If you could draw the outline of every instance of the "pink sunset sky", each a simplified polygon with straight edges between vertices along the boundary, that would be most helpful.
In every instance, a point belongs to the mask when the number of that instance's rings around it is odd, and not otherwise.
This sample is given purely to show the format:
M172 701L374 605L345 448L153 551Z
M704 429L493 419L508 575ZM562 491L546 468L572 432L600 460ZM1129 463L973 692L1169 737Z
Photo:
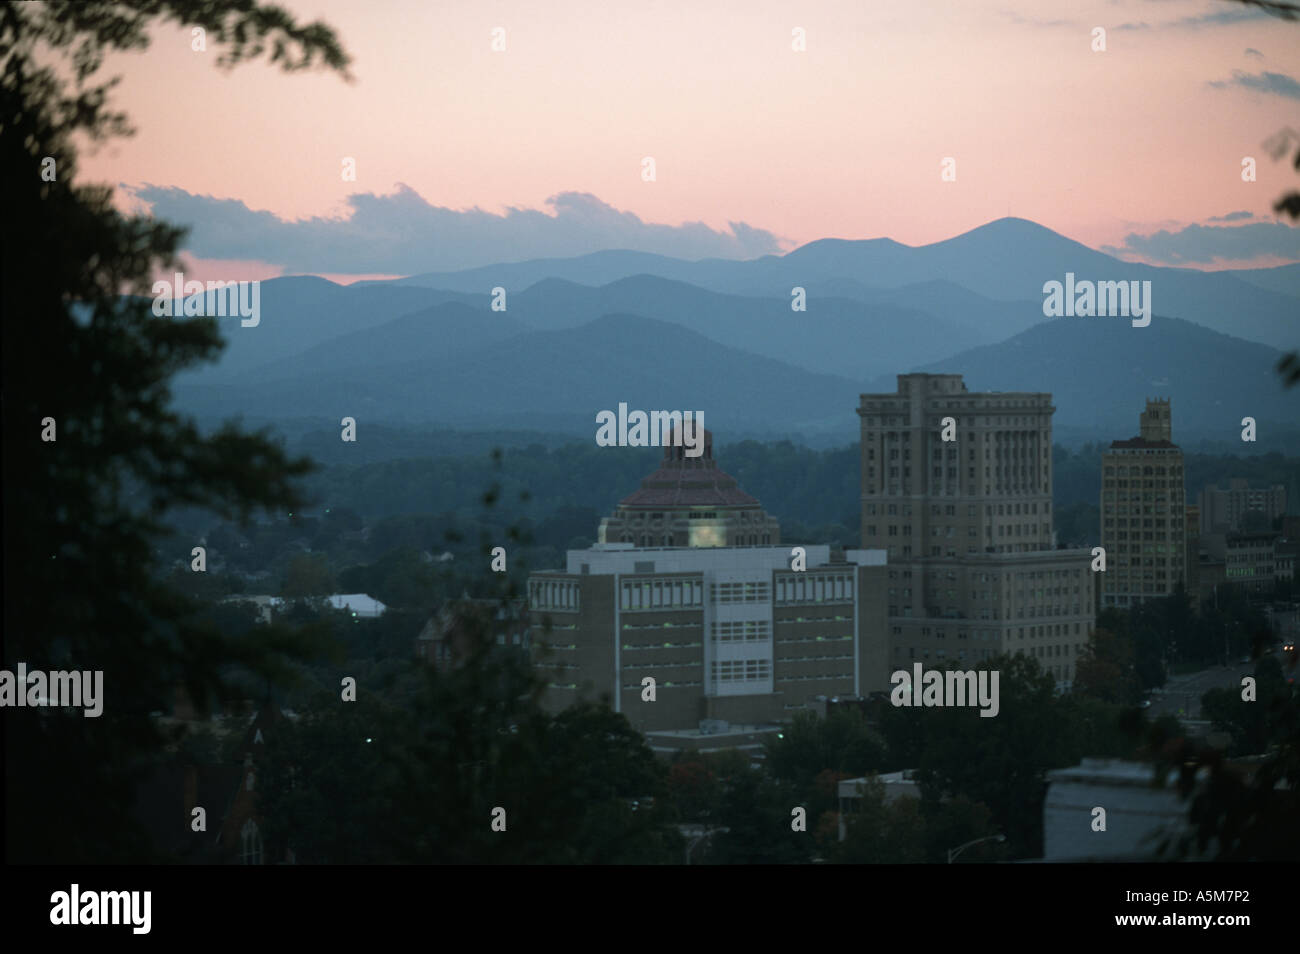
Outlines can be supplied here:
M1271 213L1273 201L1300 182L1289 158L1275 161L1263 143L1284 127L1300 128L1300 26L1223 0L918 0L911 2L725 0L666 2L445 2L289 0L283 4L302 22L320 19L333 27L352 60L353 84L326 72L286 75L260 62L220 71L215 46L195 53L189 31L171 23L156 30L147 52L110 55L103 73L123 76L113 103L126 111L139 132L81 157L81 180L115 183L121 204L190 225L193 277L254 278L310 272L343 281L631 247L686 258L752 258L823 238L890 238L911 245L940 241L1006 215L1023 217L1122 258L1203 269L1300 262L1300 232ZM1257 161L1257 182L1242 182L1242 159ZM943 158L956 159L956 182L941 181ZM642 180L642 158L654 157L657 181ZM340 175L344 156L356 159L356 182ZM1094 27L1105 28L1106 52L1092 51ZM505 28L506 50L492 51L494 27ZM791 49L794 28L805 30L806 52Z

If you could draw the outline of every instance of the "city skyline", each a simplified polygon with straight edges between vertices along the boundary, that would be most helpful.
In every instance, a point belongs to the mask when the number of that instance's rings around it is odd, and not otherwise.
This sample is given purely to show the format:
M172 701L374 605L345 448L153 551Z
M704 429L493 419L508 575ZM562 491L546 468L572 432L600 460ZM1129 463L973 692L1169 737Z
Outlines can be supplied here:
M1112 930L1158 896L1130 887L1122 910L1102 865L1083 869L1091 894L1061 887L1058 862L1298 859L1300 530L1299 133L1286 125L1300 95L1300 1L1088 0L1048 13L1030 0L922 0L916 5L659 0L640 5L291 1L54 0L0 6L0 146L6 529L4 661L6 861L50 867L14 905L17 924L125 924L166 935L230 893L190 885L196 867L282 865L289 891L253 903L296 907L317 866L988 864L965 883L1058 922L1060 895ZM71 866L172 865L129 896ZM899 867L881 899L894 915L934 904ZM382 910L418 911L398 887ZM216 921L248 932L247 910Z

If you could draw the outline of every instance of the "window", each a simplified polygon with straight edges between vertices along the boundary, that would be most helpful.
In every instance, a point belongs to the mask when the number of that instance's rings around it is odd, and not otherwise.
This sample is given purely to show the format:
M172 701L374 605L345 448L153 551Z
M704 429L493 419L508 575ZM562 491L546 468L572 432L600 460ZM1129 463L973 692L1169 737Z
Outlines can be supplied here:
M247 865L262 865L263 844L259 829L254 820L250 819L241 827L241 863Z
M712 626L712 638L716 641L766 640L770 637L769 624L765 621L713 621Z
M730 682L741 682L764 681L770 677L770 661L762 659L751 659L747 660L733 660L715 661L712 665L713 674L716 681Z

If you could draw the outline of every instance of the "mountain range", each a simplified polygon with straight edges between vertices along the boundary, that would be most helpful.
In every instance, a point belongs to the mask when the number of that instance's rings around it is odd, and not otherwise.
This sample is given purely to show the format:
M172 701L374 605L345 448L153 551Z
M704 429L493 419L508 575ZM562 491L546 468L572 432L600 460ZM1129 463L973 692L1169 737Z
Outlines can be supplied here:
M1300 266L1245 270L1240 278L1232 271L1210 272L1127 263L1021 218L1002 218L945 241L912 248L889 239L854 240L824 239L806 244L782 256L766 256L746 261L708 259L692 262L639 252L611 251L564 259L551 259L496 265L450 273L427 273L400 280L396 283L487 295L492 287L522 289L550 277L582 284L603 285L636 274L651 274L723 293L789 297L791 288L846 278L868 289L894 289L934 281L946 281L998 302L1032 302L1039 318L1047 280L1063 281L1067 271L1090 281L1151 280L1155 312L1180 317L1213 329L1283 349L1300 343L1299 302ZM853 285L839 285L841 295Z
M1212 274L1125 264L1023 220L1002 220L943 243L913 249L888 240L815 242L784 255L743 262L679 260L623 250L343 287L313 276L263 281L260 322L254 328L220 318L230 347L217 364L179 376L174 390L181 407L209 420L228 416L354 418L420 425L594 433L594 414L626 402L631 408L704 411L708 427L746 434L853 440L858 393L894 389L896 374L914 370L963 374L971 390L1049 390L1055 397L1057 429L1094 438L1130 436L1146 396L1172 397L1177 435L1226 439L1239 432L1241 417L1256 417L1261 439L1300 442L1300 389L1285 392L1273 370L1281 352L1251 335L1300 345L1300 266ZM1067 269L1082 279L1150 278L1156 319L1142 329L1121 318L1044 318L1040 282L1063 277ZM1202 321L1165 307L1179 298L1199 302ZM1241 305L1229 323L1210 305L1232 295ZM806 311L791 309L794 275L806 294ZM506 288L504 312L490 309L496 286Z

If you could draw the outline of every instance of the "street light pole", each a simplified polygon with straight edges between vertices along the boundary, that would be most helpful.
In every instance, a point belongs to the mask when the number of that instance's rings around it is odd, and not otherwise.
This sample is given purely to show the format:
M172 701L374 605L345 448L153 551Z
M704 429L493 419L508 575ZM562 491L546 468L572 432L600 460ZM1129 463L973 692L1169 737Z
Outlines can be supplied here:
M994 840L1000 842L1005 842L1006 838L1004 834L997 834L973 840L955 848L947 850L947 863L951 864L960 853L967 848L980 843Z

